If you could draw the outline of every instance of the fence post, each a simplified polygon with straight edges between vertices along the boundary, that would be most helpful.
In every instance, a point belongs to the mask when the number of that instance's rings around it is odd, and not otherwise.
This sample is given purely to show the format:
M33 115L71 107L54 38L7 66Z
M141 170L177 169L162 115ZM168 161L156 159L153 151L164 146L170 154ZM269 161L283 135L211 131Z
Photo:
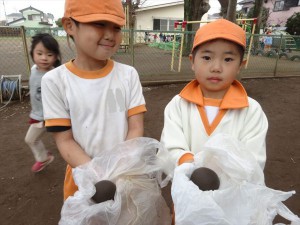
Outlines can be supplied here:
M178 72L181 72L182 56L183 52L184 39L185 35L185 27L182 27L182 34L181 39L180 50L179 61L178 68Z
M274 77L276 77L277 73L277 69L279 57L282 45L283 35L282 33L280 37L280 41L279 48L277 54L275 67L274 70Z
M28 76L30 76L30 70L31 72L30 65L29 56L27 44L26 38L26 34L25 27L23 26L20 27L21 32L22 42L23 42L23 46L25 57L25 61L27 68Z
M135 63L134 60L134 41L135 43L134 38L134 32L133 28L130 28L129 31L130 38L129 41L131 43L129 43L131 51L130 51L131 53L131 57L132 65L133 67Z

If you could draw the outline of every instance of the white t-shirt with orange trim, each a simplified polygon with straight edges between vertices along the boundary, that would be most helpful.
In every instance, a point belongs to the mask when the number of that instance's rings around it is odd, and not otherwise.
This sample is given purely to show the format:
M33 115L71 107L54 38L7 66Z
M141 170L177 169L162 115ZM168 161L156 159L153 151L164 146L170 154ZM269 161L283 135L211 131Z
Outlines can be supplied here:
M53 126L71 126L75 141L79 144L90 157L94 157L101 153L102 150L109 149L114 145L124 141L127 135L128 127L128 117L137 114L142 113L146 111L145 102L139 77L137 71L132 67L108 59L107 65L99 71L83 71L77 68L71 61L45 74L42 80L42 92L44 112L44 116L46 127Z
M266 159L266 148L265 141L268 128L268 122L264 112L258 102L248 96L242 85L238 81L234 81L222 100L204 98L200 89L198 82L195 80L186 85L184 89L169 102L165 109L164 116L164 127L162 132L161 141L171 154L171 159L174 163L174 166L177 166L181 158L188 153L196 154L201 151L204 145L210 136L219 133L229 134L236 138L244 144L247 150L251 152L257 160L262 169L264 168Z

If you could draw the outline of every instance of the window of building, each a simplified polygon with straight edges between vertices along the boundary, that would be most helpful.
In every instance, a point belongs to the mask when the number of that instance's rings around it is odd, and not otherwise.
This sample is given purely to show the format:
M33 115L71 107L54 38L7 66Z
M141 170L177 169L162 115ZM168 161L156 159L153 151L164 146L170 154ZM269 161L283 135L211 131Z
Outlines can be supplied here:
M274 11L282 11L284 8L284 1L280 0L282 1L276 1L274 5Z
M160 30L160 19L154 19L153 22L153 30Z
M35 21L41 21L41 16L39 15L32 15L32 20Z
M32 20L32 15L28 15L28 20Z
M181 22L182 20L166 19L153 19L153 30L171 31L175 30L174 29L174 25L176 21L177 21Z

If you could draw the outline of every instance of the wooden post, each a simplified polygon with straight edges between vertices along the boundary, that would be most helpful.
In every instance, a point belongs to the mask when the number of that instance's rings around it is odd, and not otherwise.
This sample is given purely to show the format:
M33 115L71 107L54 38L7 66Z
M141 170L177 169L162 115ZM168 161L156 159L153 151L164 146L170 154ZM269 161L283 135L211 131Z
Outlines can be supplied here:
M20 32L23 44L23 48L25 56L25 62L27 67L28 77L30 76L31 69L30 65L29 56L27 44L26 37L26 32L24 26L21 26L20 28Z

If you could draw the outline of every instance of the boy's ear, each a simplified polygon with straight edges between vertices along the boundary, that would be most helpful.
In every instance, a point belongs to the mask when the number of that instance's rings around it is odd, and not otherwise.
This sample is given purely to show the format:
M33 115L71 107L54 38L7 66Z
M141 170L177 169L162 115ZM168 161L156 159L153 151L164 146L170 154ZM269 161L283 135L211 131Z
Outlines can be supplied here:
M194 71L194 59L192 54L189 54L189 58L191 65L192 70Z
M74 25L75 25L73 21L72 22L71 18L69 18L63 17L62 20L62 25L64 29L68 35L72 35L74 31Z
M245 66L247 62L246 58L245 60L244 58L241 64L241 66Z

